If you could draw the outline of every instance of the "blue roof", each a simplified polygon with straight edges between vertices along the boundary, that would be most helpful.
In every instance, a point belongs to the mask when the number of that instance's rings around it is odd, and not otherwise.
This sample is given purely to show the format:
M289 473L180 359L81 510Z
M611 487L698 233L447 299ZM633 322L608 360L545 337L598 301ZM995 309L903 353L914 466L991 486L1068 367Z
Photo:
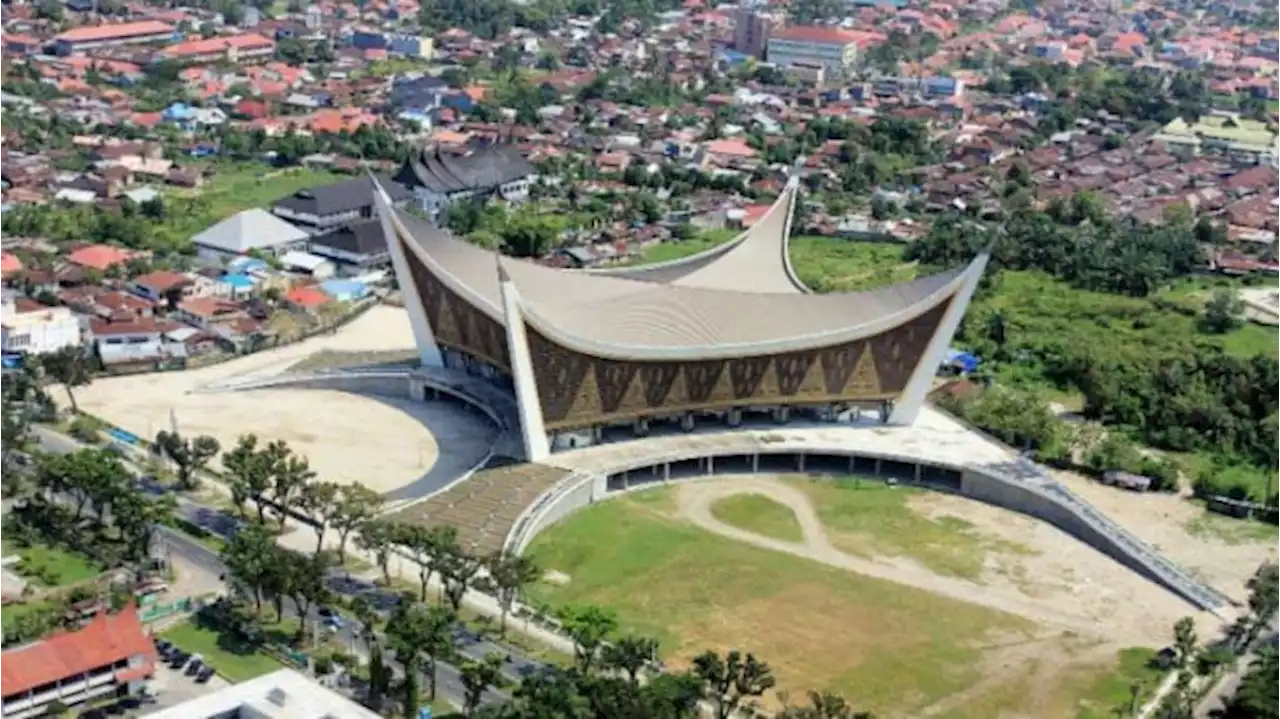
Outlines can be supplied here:
M265 261L257 258L242 256L233 259L227 262L227 267L232 270L232 274L237 273L246 273L253 270L266 268L268 266Z
M978 357L968 352L949 347L944 357L943 364L948 365L957 365L965 372L973 372L979 367L980 361Z
M356 296L363 296L367 290L366 285L358 280L338 279L334 279L321 282L321 287L324 292L334 298L338 298L355 295Z
M255 285L255 281L250 277L244 274L236 273L222 276L222 281L227 283L238 289L250 289Z

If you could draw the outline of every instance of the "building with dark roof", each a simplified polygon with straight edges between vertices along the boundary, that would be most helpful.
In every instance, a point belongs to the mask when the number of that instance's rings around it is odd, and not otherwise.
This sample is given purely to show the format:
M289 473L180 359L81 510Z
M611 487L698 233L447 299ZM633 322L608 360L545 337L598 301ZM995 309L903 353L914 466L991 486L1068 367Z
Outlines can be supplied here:
M338 265L344 273L357 273L391 265L384 233L379 220L371 219L353 223L334 229L312 238L309 249L311 253L329 259Z
M138 694L154 671L156 650L144 631L135 606L131 604L116 614L102 612L79 631L61 631L35 643L4 651L0 659L0 688L3 692L3 716L7 719L22 719L44 715L47 707L55 701L64 706L72 706L100 697Z
M370 178L363 176L342 182L302 189L275 202L272 208L274 214L293 223L314 234L324 233L350 223L369 219L374 216L374 184ZM402 206L414 196L411 190L394 179L378 175L377 180L396 206Z
M434 215L450 203L466 198L495 196L508 201L520 202L527 199L530 185L536 174L535 170L515 147L504 145L487 145L471 148L464 154L457 154L436 148L424 151L406 161L393 180L410 188L423 210Z
M887 423L913 423L986 264L986 253L951 271L866 292L814 294L797 278L789 258L790 225L799 185L793 180L768 212L736 239L693 256L656 265L585 271L565 270L505 257L458 239L429 222L394 207L381 195L378 208L423 365L462 368L514 389L526 459L539 462L553 450L600 441L606 429L623 426L643 436L655 422L674 422L689 432L699 418L714 417L736 427L745 414L765 413L781 423L794 414L828 422L865 409L877 409Z

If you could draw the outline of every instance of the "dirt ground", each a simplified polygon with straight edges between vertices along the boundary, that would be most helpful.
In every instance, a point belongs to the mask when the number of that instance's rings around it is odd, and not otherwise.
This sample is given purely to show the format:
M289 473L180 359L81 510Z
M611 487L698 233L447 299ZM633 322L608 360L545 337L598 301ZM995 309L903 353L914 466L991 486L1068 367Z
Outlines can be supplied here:
M198 389L229 378L273 374L320 350L382 350L411 348L414 342L405 310L377 305L335 333L198 370L99 379L75 392L80 408L147 439L170 427L171 415L183 434L210 434L228 449L243 433L255 433L263 440L281 439L307 458L320 477L339 482L361 482L384 494L407 487L437 468L443 445L462 462L480 460L494 433L481 419L448 405L365 397L336 391L284 389L228 393L191 393Z
M1218 540L1211 536L1193 535L1186 530L1186 525L1204 512L1200 507L1177 495L1165 494L1136 494L1109 487L1068 472L1056 472L1054 477L1142 539L1150 543L1171 559L1234 599L1243 601L1247 596L1245 582L1262 563L1277 561L1278 547L1274 541L1245 542L1233 544Z

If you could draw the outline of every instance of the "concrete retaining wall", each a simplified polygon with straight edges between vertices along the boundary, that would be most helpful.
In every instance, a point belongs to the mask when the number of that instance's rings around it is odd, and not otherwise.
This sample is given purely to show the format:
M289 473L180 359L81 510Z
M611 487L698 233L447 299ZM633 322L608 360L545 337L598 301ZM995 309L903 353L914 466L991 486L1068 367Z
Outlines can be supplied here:
M962 473L958 494L989 504L1012 510L1045 521L1111 557L1133 571L1167 589L1200 609L1213 611L1225 603L1225 596L1199 583L1149 547L1124 533L1117 535L1096 510L1056 485L1036 485L1001 476L987 468L942 466L936 468ZM616 467L607 474L590 475L576 474L552 488L531 507L531 511L514 525L506 546L510 551L523 552L539 533L578 510L595 502L635 491L664 486L661 480L622 489L608 489L608 476L651 467L651 461ZM683 472L670 474L673 480L683 477L706 476L705 463L698 461L698 472L690 473L688 464L682 465ZM774 452L760 452L761 456L795 457L795 465L803 452L782 450ZM841 453L824 449L820 454L875 459L865 453ZM956 489L924 481L920 486L947 491ZM685 462L700 459L704 456L668 460ZM880 459L902 461L901 457L886 457Z

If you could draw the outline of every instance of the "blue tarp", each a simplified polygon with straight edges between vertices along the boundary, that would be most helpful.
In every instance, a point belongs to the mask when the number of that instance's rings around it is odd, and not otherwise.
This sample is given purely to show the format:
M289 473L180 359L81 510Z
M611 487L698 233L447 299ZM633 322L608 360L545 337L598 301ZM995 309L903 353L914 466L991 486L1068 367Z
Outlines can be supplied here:
M944 357L943 364L947 366L952 366L960 368L965 373L971 373L977 370L980 364L979 358L970 353L952 348L949 349Z
M346 280L334 279L321 283L321 287L324 292L336 301L351 301L363 298L368 292L367 286L362 282L354 280Z

